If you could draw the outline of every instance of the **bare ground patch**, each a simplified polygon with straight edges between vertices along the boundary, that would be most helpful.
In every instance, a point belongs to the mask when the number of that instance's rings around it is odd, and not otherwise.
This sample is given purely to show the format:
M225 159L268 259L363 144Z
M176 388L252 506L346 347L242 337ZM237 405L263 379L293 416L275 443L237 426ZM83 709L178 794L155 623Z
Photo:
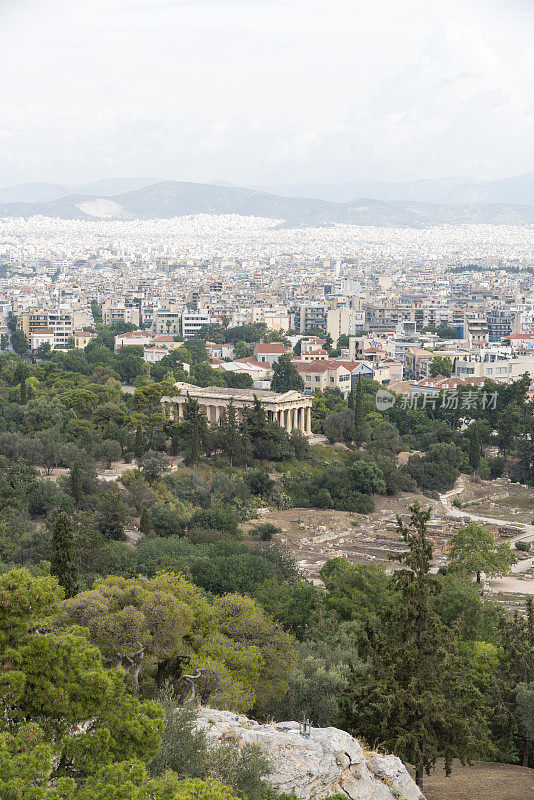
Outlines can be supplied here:
M534 797L534 769L505 764L486 762L473 762L472 766L463 766L455 762L451 776L447 778L442 767L437 767L430 776L425 776L424 791L427 800L527 800Z
M320 569L328 559L343 556L353 563L383 563L393 570L399 562L389 560L390 555L405 551L405 544L397 532L396 514L407 517L411 503L418 501L422 506L433 506L433 516L429 525L429 531L433 541L437 564L445 562L445 553L450 535L462 523L456 518L448 518L447 512L439 502L416 493L402 493L393 497L375 495L376 510L370 514L359 514L328 509L294 508L287 510L269 509L262 514L261 519L275 524L282 532L274 537L275 541L288 547L292 553L304 575L310 579L318 581ZM243 526L243 532L247 532L260 520L256 520Z

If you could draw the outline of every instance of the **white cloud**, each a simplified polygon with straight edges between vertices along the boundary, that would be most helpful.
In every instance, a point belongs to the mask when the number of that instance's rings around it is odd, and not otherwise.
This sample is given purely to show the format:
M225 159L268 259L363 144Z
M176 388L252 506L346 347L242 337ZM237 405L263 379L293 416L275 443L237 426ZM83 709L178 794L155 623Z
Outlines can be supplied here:
M534 82L534 12L527 0L404 0L260 0L105 0L23 0L15 5L0 2L0 44L6 76L0 87L0 184L31 179L74 181L119 174L207 180L215 176L250 184L292 180L427 177L462 174L489 178L533 169L534 108L529 91Z

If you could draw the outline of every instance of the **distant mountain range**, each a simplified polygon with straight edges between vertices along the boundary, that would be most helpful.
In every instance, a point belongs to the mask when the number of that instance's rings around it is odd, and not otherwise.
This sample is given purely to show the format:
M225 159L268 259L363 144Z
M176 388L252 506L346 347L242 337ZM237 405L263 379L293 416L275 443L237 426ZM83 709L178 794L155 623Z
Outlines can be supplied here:
M114 179L82 187L85 191L58 195L62 187L52 184L27 184L0 191L0 217L30 217L36 214L63 219L108 219L125 220L167 218L197 214L236 214L280 219L290 226L302 225L317 226L338 223L377 226L425 227L443 224L534 224L534 190L526 202L431 202L414 199L381 199L357 196L344 201L321 198L283 195L254 189L222 185L170 181L146 184L142 179ZM330 185L331 193L337 185L340 192L350 193L348 187L360 184ZM442 183L442 190L446 192L445 182L425 181L407 185ZM527 176L523 176L523 197L527 197ZM401 184L377 184L383 186L401 186ZM295 187L295 191L304 191L304 187ZM534 189L534 174L530 180ZM44 199L27 200L39 196Z
M109 196L127 192L157 183L157 180L136 178L129 179L119 178L112 178L89 183L76 185L66 185L50 183L36 182L25 183L0 189L0 204L17 203L43 203L62 198L69 195Z
M288 184L260 187L262 190L289 197L311 197L331 202L345 203L361 197L389 202L406 201L452 205L467 204L495 204L534 205L534 173L528 173L519 176L490 181L477 181L467 178L456 178L436 180L423 180L399 182L385 182L373 180L362 180L343 183L316 183Z

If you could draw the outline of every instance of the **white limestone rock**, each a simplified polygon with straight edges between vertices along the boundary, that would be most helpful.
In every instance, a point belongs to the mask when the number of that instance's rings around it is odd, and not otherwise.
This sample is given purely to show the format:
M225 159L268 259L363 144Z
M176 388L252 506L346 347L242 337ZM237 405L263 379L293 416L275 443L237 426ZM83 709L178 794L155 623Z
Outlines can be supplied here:
M300 800L320 800L332 794L342 793L352 800L425 800L399 758L363 752L358 741L347 733L334 727L312 728L309 736L301 736L299 723L292 721L267 724L260 724L243 716L224 711L200 708L198 724L212 743L234 741L241 746L246 744L257 745L269 760L272 771L267 780L277 792L295 793Z

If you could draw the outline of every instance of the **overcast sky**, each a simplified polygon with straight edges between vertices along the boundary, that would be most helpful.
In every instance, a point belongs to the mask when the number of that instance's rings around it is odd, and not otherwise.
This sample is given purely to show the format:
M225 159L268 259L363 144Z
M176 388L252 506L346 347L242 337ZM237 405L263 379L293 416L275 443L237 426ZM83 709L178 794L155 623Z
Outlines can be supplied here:
M246 185L304 181L347 181L365 177L392 180L462 176L490 179L534 170L534 0L0 0L0 186L31 180L74 182L117 176L203 181L222 179Z

